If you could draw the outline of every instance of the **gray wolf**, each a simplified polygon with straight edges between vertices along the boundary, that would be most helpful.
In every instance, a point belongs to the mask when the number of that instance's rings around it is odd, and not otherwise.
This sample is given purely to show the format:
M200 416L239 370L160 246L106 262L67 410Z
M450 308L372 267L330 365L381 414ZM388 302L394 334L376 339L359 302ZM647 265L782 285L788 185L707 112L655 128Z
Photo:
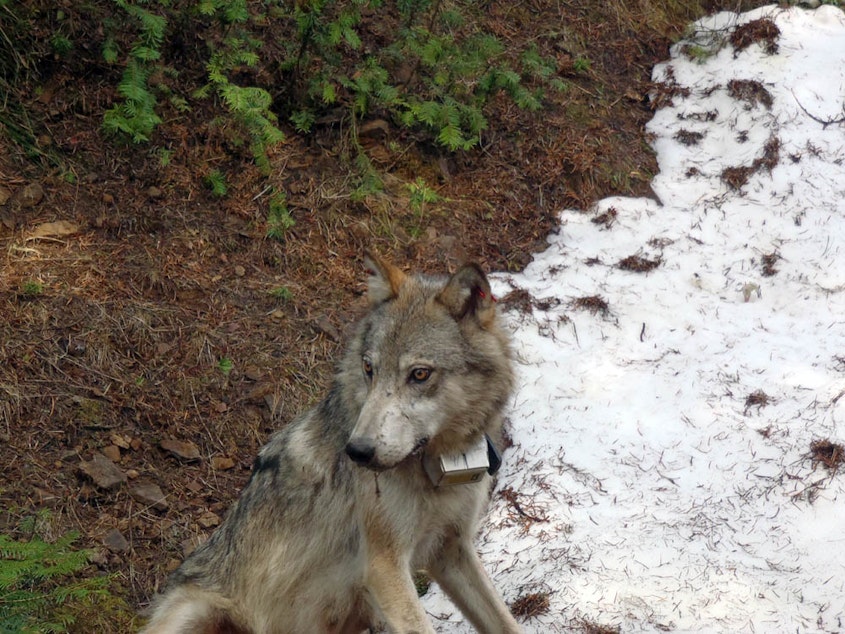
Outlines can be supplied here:
M350 634L368 630L402 634L435 632L414 590L413 572L425 569L479 632L513 634L521 631L481 564L472 541L489 496L491 479L485 472L479 482L436 487L423 465L425 458L459 455L477 446L484 433L496 437L513 382L510 342L497 320L495 302L486 276L478 266L468 264L449 277L411 275L371 254L365 262L369 270L368 310L359 323L326 398L273 436L257 457L250 480L223 523L172 575L167 591L156 602L144 634L228 633L247 634Z

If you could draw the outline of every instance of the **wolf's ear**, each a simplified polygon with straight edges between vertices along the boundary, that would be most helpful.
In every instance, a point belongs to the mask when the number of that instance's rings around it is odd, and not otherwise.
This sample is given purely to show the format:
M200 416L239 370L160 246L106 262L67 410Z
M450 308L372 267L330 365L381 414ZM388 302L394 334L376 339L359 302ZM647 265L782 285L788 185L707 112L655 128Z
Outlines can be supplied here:
M474 264L469 264L464 266L453 275L436 298L450 313L457 321L471 316L477 319L482 327L488 327L492 322L495 316L495 301L487 278L479 266Z
M393 265L381 259L369 250L365 254L364 264L369 275L368 284L368 297L370 304L374 306L395 298L406 279L405 273Z

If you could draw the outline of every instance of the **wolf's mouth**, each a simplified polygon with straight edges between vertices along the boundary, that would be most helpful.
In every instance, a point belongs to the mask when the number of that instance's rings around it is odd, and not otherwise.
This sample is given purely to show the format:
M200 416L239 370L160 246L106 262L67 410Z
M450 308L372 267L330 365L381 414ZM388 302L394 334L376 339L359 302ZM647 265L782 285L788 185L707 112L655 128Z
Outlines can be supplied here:
M429 437L424 437L416 442L412 449L406 456L395 462L384 464L378 461L375 456L376 452L376 448L374 443L368 439L365 439L354 442L350 441L347 445L345 449L346 454L356 463L361 466L377 472L387 471L411 460L419 458L423 453L429 441Z
M420 456L425 448L429 441L429 437L424 437L418 441L412 450L408 455L408 458L416 457Z

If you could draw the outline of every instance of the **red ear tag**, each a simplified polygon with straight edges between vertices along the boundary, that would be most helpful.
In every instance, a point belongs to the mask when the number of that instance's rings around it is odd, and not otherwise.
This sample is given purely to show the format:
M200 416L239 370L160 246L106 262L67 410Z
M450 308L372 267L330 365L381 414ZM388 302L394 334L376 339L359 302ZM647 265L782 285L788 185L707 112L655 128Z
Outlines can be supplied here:
M478 295L483 299L487 298L486 297L486 293L485 295L484 291L479 289L478 291Z
M486 293L482 290L480 288L477 292L480 298L484 299L487 297ZM491 293L490 298L492 302L497 303L497 298L493 295Z

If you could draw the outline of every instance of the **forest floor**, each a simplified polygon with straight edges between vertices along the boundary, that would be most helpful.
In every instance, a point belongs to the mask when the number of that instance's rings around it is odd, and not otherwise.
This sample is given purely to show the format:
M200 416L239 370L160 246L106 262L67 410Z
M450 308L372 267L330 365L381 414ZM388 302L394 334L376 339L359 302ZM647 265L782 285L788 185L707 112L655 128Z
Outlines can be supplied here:
M202 112L168 116L147 145L124 146L102 133L102 115L115 98L116 73L86 68L86 57L48 64L15 90L38 150L30 153L0 132L0 532L25 539L21 521L37 514L36 532L48 541L75 529L82 534L78 544L95 552L87 574L110 574L112 594L126 600L123 612L87 615L76 624L80 631L129 631L134 611L144 607L187 553L215 528L249 476L254 455L269 435L322 395L349 325L362 307L364 249L372 249L405 268L441 273L471 259L490 271L520 271L545 244L561 209L588 209L593 202L612 193L648 197L656 164L643 129L655 104L651 72L689 21L718 8L747 9L762 3L606 2L493 2L486 3L484 26L510 48L537 42L555 61L568 89L547 94L539 112L520 111L507 99L493 99L485 113L490 124L477 148L455 154L421 141L407 130L377 116L359 127L359 140L384 186L363 198L350 195L349 133L340 121L329 121L304 136L286 128L287 137L270 155L274 183L283 185L294 224L280 241L266 237L268 177L205 124ZM203 181L212 167L227 173L227 195L216 198ZM421 178L438 196L422 206L410 204L410 185Z

